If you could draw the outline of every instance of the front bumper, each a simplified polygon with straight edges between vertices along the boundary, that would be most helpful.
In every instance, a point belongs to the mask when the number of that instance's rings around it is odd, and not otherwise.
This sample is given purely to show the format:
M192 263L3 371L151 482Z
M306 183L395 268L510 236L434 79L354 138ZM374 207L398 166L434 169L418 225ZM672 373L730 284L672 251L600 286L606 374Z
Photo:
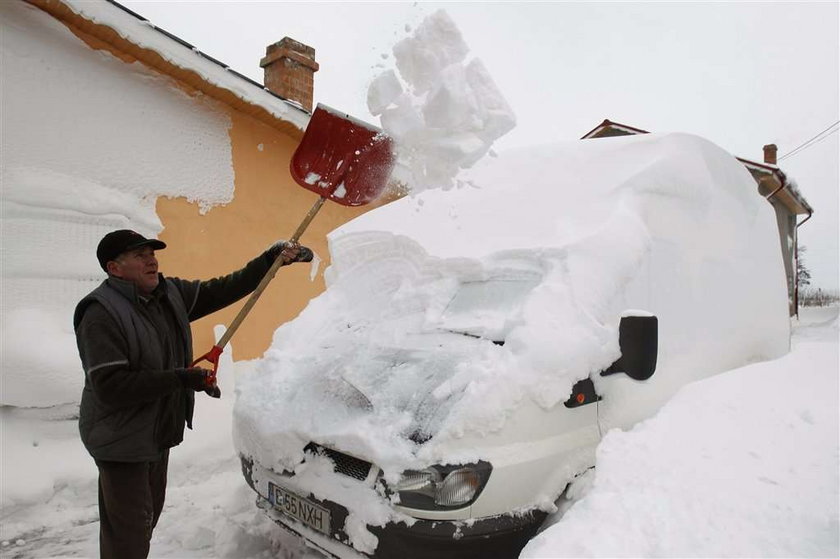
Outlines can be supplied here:
M379 537L379 545L373 557L416 559L426 558L459 559L516 558L526 544L536 533L539 527L545 519L546 514L540 511L533 511L520 516L506 515L478 519L471 523L444 521L433 521L419 520L410 527L403 524L389 524L382 528L371 527L371 531Z
M246 480L257 493L257 505L273 520L286 529L306 539L308 544L331 556L343 559L363 559L368 557L388 559L495 559L516 558L527 542L534 536L547 514L536 509L520 515L505 514L466 521L416 520L410 527L403 523L389 523L382 527L368 526L369 531L378 537L378 546L372 555L363 554L352 548L348 537L343 528L348 512L344 506L328 500L315 499L311 494L305 497L310 501L327 509L330 514L330 534L325 534L317 531L278 510L255 485L252 480L253 463L243 458L242 463Z
M379 538L379 544L373 555L362 554L351 547L345 533L334 528L330 538L283 514L261 496L257 496L257 505L273 520L289 531L306 539L308 544L331 556L343 559L361 559L369 557L376 559L492 559L517 558L525 545L536 533L546 516L545 512L533 511L518 516L506 515L478 519L473 522L434 521L420 520L411 525L389 523L382 527L370 527L370 531ZM313 500L330 511L333 518L346 518L347 509L331 501Z

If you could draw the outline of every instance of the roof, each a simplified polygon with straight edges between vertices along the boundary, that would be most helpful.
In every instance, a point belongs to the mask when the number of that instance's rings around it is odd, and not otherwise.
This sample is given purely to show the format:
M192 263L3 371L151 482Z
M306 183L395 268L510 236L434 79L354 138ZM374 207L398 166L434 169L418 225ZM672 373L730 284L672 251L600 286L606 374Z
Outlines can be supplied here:
M126 55L215 99L254 117L294 137L301 137L311 115L295 102L284 99L270 91L261 84L235 71L225 64L203 53L191 44L156 26L138 14L112 0L25 0L31 4L45 11L66 25L77 35L94 48L118 51L124 61Z
M605 119L604 121L582 137L581 139L589 139L603 137L623 135L646 134L648 131L637 128Z
M799 191L796 183L792 180L776 165L749 160L741 157L735 158L746 166L758 183L762 175L772 179L776 184L767 198L777 198L793 213L797 215L813 213L813 209ZM628 135L645 134L650 133L645 130L605 119L603 122L584 135L580 139L589 139Z

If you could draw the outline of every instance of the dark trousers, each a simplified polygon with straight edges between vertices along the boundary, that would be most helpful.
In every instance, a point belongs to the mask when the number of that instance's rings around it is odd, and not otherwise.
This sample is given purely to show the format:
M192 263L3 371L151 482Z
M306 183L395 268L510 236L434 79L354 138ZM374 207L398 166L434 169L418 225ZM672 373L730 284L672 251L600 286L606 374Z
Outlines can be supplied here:
M158 520L164 504L167 478L168 449L158 462L122 462L96 461L99 471L100 554L101 559L144 559L148 556L152 532Z

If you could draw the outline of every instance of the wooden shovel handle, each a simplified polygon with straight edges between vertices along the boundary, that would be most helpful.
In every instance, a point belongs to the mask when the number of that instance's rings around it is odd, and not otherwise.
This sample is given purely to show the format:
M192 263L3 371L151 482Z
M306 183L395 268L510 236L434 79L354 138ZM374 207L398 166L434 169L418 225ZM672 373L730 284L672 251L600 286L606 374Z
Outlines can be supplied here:
M283 264L283 259L278 256L261 281L232 322L224 334L220 339L216 346L223 349L227 344L246 317L275 275L277 271ZM291 238L288 242L296 244L315 216L326 201L326 197L320 197L312 207Z

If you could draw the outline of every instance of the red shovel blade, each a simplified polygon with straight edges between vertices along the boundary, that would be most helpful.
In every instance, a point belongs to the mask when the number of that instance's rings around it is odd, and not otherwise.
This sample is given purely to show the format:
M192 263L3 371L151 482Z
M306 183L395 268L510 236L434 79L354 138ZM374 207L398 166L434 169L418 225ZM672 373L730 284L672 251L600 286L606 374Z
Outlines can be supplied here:
M386 187L394 164L393 143L391 139L375 127L319 103L309 122L301 142L292 158L290 169L293 179L304 188L337 203L348 206L358 206L367 204L379 197Z

